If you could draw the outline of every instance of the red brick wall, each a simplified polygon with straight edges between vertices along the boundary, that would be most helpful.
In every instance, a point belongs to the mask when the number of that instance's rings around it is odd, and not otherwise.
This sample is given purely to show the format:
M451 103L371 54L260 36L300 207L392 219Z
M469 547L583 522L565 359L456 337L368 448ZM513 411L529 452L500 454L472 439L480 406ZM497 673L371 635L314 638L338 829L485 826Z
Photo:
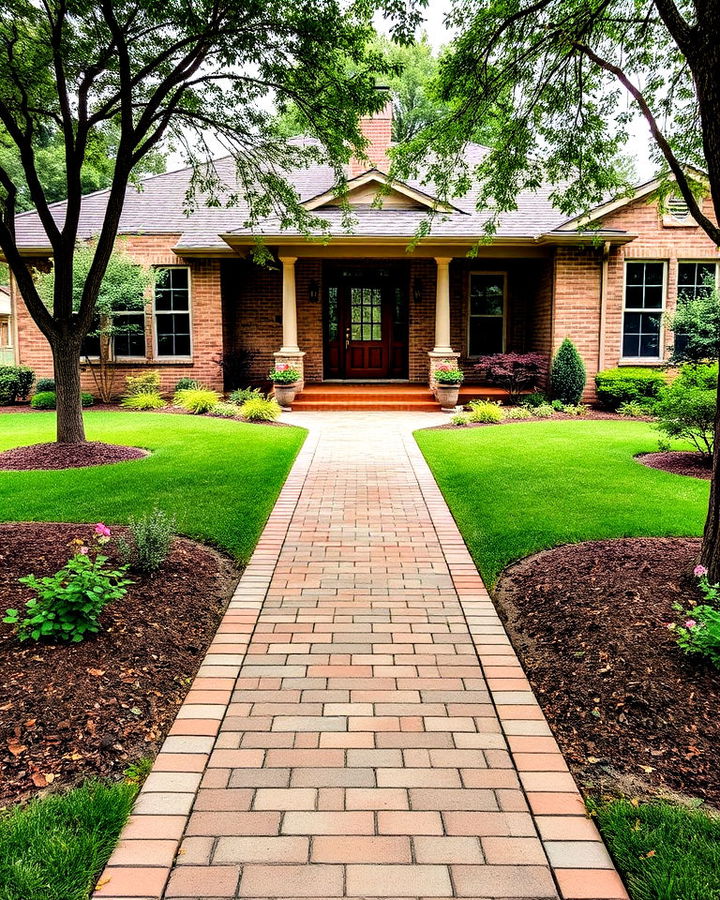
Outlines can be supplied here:
M187 260L190 272L192 345L192 360L179 362L153 359L153 337L154 319L149 305L146 317L146 338L147 358L144 364L117 363L117 391L122 394L125 377L154 369L160 371L162 391L171 392L179 378L189 376L215 389L222 389L221 369L212 361L223 352L223 329L220 296L220 261L215 259ZM50 348L29 314L22 300L18 298L17 305L18 352L20 362L33 368L38 376L52 376L53 370ZM170 249L177 243L178 235L140 235L120 238L117 245L126 250L137 261L146 265L182 265L186 263ZM85 390L96 392L91 372L83 366L82 383Z

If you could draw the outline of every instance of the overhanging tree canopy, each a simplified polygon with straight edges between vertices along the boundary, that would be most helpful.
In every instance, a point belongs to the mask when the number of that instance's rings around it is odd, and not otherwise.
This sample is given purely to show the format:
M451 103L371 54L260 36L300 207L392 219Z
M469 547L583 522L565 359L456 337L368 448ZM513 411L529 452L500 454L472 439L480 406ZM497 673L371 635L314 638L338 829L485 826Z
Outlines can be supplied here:
M132 171L168 140L183 148L196 171L193 187L210 203L233 203L233 194L207 163L212 155L209 137L236 158L239 185L250 205L252 221L274 212L307 229L310 222L283 172L321 154L338 168L362 142L357 126L358 115L379 107L374 75L383 69L383 60L367 51L373 13L380 2L361 0L351 5L335 0L246 0L6 0L0 9L0 123L4 140L14 143L22 165L22 178L53 250L54 294L50 309L39 298L30 268L15 243L14 220L20 187L8 169L0 165L0 248L16 279L27 308L52 347L57 383L58 439L65 442L84 441L79 382L79 358L82 339L91 326L100 285L111 253ZM73 261L81 206L83 167L98 132L112 126L118 137L105 215L77 310L73 305ZM317 146L290 146L272 129L266 96L290 97L313 121ZM59 131L64 143L66 203L60 221L48 203L48 187L36 152L43 135ZM389 0L385 5L401 36L410 33L416 22L413 3ZM352 72L342 63L353 60Z

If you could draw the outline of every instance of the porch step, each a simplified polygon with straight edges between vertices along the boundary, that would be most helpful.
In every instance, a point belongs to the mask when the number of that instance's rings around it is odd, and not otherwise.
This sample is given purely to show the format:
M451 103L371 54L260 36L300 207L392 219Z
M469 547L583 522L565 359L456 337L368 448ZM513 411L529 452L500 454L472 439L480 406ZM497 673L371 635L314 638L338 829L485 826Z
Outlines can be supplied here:
M398 411L437 412L439 408L437 403L433 400L426 401L380 400L304 400L300 395L292 405L293 411Z

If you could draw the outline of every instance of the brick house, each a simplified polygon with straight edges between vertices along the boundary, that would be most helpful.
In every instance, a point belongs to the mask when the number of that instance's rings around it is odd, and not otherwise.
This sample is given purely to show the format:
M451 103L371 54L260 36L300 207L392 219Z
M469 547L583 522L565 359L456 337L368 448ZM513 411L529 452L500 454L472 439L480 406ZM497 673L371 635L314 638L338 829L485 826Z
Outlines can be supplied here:
M504 215L492 241L478 245L486 217L475 209L472 193L447 205L439 204L426 184L390 182L387 176L392 106L363 122L372 169L354 160L350 167L347 199L355 221L350 232L343 226L341 202L333 192L333 171L320 164L290 174L305 207L329 223L330 240L310 240L270 217L258 227L276 263L262 268L250 258L255 236L242 226L248 210L198 206L188 215L183 207L191 171L183 170L146 178L140 191L129 190L118 240L138 262L158 269L157 287L144 312L131 313L139 332L115 339L116 363L127 375L149 367L161 371L163 388L171 391L179 377L188 376L222 390L223 376L215 360L224 353L252 351L249 379L261 383L274 362L287 362L303 371L305 385L346 381L346 393L353 384L402 381L423 385L437 362L455 356L471 384L480 380L473 364L477 356L505 350L536 351L550 356L567 335L577 344L588 370L588 399L592 398L593 376L598 369L625 364L661 364L671 343L661 312L673 310L679 295L703 290L708 275L717 273L718 250L679 202L663 213L654 197L655 181L638 187L634 196L600 205L591 215L592 234L551 206L552 186L518 196L517 209ZM51 374L50 352L13 286L18 359L41 375ZM49 257L49 244L36 214L32 212L17 216L17 237L29 258ZM88 240L99 230L107 195L103 191L85 197L80 235ZM409 250L409 241L432 209L436 212L430 233ZM220 177L229 185L235 177L231 158L215 163ZM478 162L486 151L478 145L468 147L469 163Z

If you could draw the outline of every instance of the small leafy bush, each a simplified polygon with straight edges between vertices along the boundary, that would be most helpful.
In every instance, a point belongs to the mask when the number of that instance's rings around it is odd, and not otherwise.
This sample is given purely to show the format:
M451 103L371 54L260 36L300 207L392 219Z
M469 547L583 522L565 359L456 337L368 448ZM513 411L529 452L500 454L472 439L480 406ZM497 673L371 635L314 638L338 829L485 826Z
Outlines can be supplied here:
M256 398L264 398L265 395L258 389L248 388L238 389L231 392L228 398L230 403L240 406L248 400Z
M83 407L88 407L94 405L94 397L91 393L87 392L81 392L81 403Z
M240 412L243 419L250 421L275 421L279 416L281 412L280 406L274 398L266 398L260 397L247 400L240 408Z
M56 393L52 391L37 392L32 398L30 404L33 409L41 410L56 409Z
M131 518L129 524L130 540L120 539L118 543L118 549L124 562L137 572L147 574L155 572L163 565L170 551L176 520L157 507L151 512L139 518Z
M130 396L141 393L160 393L160 371L149 371L136 376L128 376L126 379L126 394Z
M174 404L193 414L203 414L208 412L219 402L220 398L219 394L215 391L203 388L188 389L175 392L173 400Z
M498 403L487 401L471 401L469 405L470 407L470 412L468 416L469 421L474 423L497 424L503 421L503 411Z
M220 402L211 408L210 414L214 416L226 418L238 418L240 415L240 409L236 404L228 402Z
M550 383L551 395L554 400L560 400L563 404L574 405L579 404L586 382L586 371L584 363L574 343L567 336L561 344L552 362L550 374Z
M42 377L37 379L35 386L35 392L55 392L56 388L55 378Z
M512 407L509 407L504 410L504 416L506 420L526 420L533 417L533 412L529 409L523 406L516 406Z
M622 402L617 409L617 413L623 416L632 418L645 416L647 414L646 409L640 402L636 400Z
M541 354L535 353L499 353L479 358L475 368L484 373L489 380L507 390L510 402L515 402L521 391L534 387L547 370L547 358Z
M469 418L466 414L462 413L458 413L451 416L450 421L451 424L458 427L467 426L469 423Z
M27 398L32 388L35 378L34 371L26 366L0 366L0 405L8 405Z
M280 364L270 371L268 376L269 380L275 384L286 385L294 384L300 380L300 372L286 364Z
M121 404L123 408L135 410L151 410L160 409L165 406L165 402L159 393L141 392L142 393L132 394L122 399Z
M664 388L655 406L655 412L658 418L658 429L670 438L677 438L690 441L706 460L712 458L714 445L714 425L717 397L718 364L710 365L688 365L683 367L679 375L672 383Z
M100 630L99 617L108 602L123 598L131 581L126 576L127 567L113 568L108 565L108 558L99 551L110 538L110 530L100 522L95 529L94 546L85 546L81 540L74 541L77 551L56 574L41 578L31 575L19 579L20 583L32 589L38 596L27 601L24 614L14 609L7 609L3 621L14 626L20 640L39 640L43 639L79 642L89 633L96 633Z
M198 389L202 387L201 383L198 381L189 377L184 377L179 379L175 386L175 391Z
M551 418L556 411L550 403L546 403L535 407L533 411L533 415L540 418Z
M532 409L547 404L547 398L545 394L541 392L534 392L524 396L521 401L522 406Z
M718 600L720 596L720 585L710 585L707 576L707 569L699 564L695 569L695 574L699 581L698 585L705 602L693 605L689 610L684 610L680 604L674 604L675 610L684 614L681 623L673 623L669 627L675 633L678 645L686 653L700 656L713 664L716 668L720 669L720 608L718 608Z
M549 403L555 412L563 412L566 404L562 401L558 399L554 399Z
M614 410L622 403L636 400L642 403L654 401L666 385L666 379L662 372L652 368L634 367L622 367L598 372L595 378L598 400L603 406Z
M433 373L433 378L438 385L445 386L452 386L461 384L464 379L464 375L453 360L450 360L439 364Z

